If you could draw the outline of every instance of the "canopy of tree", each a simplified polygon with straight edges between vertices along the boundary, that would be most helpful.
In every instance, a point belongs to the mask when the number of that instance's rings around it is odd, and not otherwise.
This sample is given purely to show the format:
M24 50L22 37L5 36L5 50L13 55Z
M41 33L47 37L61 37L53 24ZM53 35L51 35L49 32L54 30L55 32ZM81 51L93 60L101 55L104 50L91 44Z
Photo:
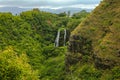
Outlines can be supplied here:
M67 15L69 14L64 13L66 15L62 16L63 13L57 14L54 14L46 12L40 11L37 9L33 9L33 10L20 13L20 15L13 15L10 13L0 13L0 79L3 80L38 80L36 79L45 80L49 79L54 80L60 80L66 78L64 77L65 71L65 60L64 62L65 57L65 53L67 52L66 47L58 47L54 47L54 43L57 33L57 31L61 28L66 28L67 30L67 41L68 41L70 33L87 15L82 17L83 18L74 18ZM63 43L63 38L61 35L61 38L60 42ZM60 34L62 35L63 33Z

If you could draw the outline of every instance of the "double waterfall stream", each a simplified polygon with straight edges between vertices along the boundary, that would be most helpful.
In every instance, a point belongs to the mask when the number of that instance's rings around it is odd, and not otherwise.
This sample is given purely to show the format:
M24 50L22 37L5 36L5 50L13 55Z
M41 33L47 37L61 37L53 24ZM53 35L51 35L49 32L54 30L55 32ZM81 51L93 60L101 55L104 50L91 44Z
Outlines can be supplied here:
M59 43L60 35L61 30L64 30L64 41L63 46L65 46L67 33L66 34L66 29L64 28L60 29L59 29L57 33L57 36L55 40L55 47L59 47Z

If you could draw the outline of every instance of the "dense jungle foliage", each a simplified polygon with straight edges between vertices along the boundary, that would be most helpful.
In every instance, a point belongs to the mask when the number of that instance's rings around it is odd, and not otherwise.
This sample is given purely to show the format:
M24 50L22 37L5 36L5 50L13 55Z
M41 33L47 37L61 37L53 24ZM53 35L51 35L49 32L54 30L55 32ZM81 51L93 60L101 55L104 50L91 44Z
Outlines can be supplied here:
M120 5L120 0L103 0L99 6L93 11L89 13L84 10L79 12L72 15L71 16L70 11L57 14L47 13L49 12L44 12L38 9L34 9L30 11L23 12L18 15L13 15L10 13L0 13L0 80L120 80ZM64 31L61 31L60 41L60 46L56 47L54 45L58 30L63 28L67 30L66 46L64 46Z
M66 44L67 44L70 34L70 33L79 23L85 19L85 18L89 13L85 11L84 10L71 16L70 14L64 12L59 14L54 14L46 12L41 11L37 9L33 9L33 10L20 13L19 15L13 15L10 13L0 13L0 79L3 80L39 80L37 79L44 80L48 80L46 79L53 80L60 80L65 79L65 55L67 51L67 47L62 45L63 44L63 40L62 36L60 41L61 43L60 47L55 47L54 44L58 29L63 28L65 28L67 31L67 39ZM63 31L62 33L61 31L61 35L64 35Z

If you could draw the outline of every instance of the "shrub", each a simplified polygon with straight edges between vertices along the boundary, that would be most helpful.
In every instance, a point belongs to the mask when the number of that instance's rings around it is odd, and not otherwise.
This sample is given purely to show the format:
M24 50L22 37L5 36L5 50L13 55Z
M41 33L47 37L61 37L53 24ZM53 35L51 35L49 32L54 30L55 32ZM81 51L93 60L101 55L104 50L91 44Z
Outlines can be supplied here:
M37 76L36 72L35 72L30 68L32 67L28 64L27 60L28 61L26 56L27 55L23 54L19 56L16 54L17 53L13 51L12 48L8 48L7 50L1 51L0 52L0 79L3 80L38 80L38 76Z

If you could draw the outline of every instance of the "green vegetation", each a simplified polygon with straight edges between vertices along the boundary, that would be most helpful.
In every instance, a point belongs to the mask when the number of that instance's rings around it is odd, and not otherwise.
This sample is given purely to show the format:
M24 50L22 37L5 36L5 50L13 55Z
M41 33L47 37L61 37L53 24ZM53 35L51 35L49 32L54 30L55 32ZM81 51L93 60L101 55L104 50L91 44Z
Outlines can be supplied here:
M72 74L72 80L73 80L73 78L76 78L76 80L119 80L120 78L120 71L119 73L120 67L120 13L120 8L118 5L120 4L119 0L103 0L99 6L80 24L74 31L72 31L69 43L69 51L66 58L67 62L66 60L68 66L67 67L67 71L70 72L69 75ZM72 69L71 67L72 65Z
M59 14L54 14L46 12L41 11L37 9L33 9L33 10L20 13L20 15L13 15L10 13L0 13L0 80L119 80L120 78L120 35L120 6L119 8L120 1L118 0L103 0L99 6L89 15L89 13L84 10L78 13L76 13L72 15L70 15L70 11L67 13L64 12ZM66 42L67 46L63 46L55 47L54 44L58 29L59 30L61 30L60 43L64 43L64 39L63 38L64 34L63 29L67 29L67 38Z
M36 72L32 70L31 66L28 64L28 60L27 59L26 54L21 54L19 57L18 54L11 48L13 47L8 47L7 49L1 52L0 53L0 79L3 80L39 80L38 76Z
M56 39L57 31L60 29L64 29L64 27L67 31L67 41L68 41L70 34L70 32L84 19L78 18L77 19L72 17L71 17L67 14L66 13L54 14L46 12L40 11L37 9L33 9L33 10L20 13L20 15L13 15L10 13L0 13L0 79L3 80L39 80L37 79L44 80L61 80L65 79L65 55L67 51L67 47L66 46L62 47L54 47L55 37ZM60 42L63 42L63 39L61 38ZM61 32L61 36L62 35L65 33ZM88 15L84 16L83 17L83 18L87 16Z

